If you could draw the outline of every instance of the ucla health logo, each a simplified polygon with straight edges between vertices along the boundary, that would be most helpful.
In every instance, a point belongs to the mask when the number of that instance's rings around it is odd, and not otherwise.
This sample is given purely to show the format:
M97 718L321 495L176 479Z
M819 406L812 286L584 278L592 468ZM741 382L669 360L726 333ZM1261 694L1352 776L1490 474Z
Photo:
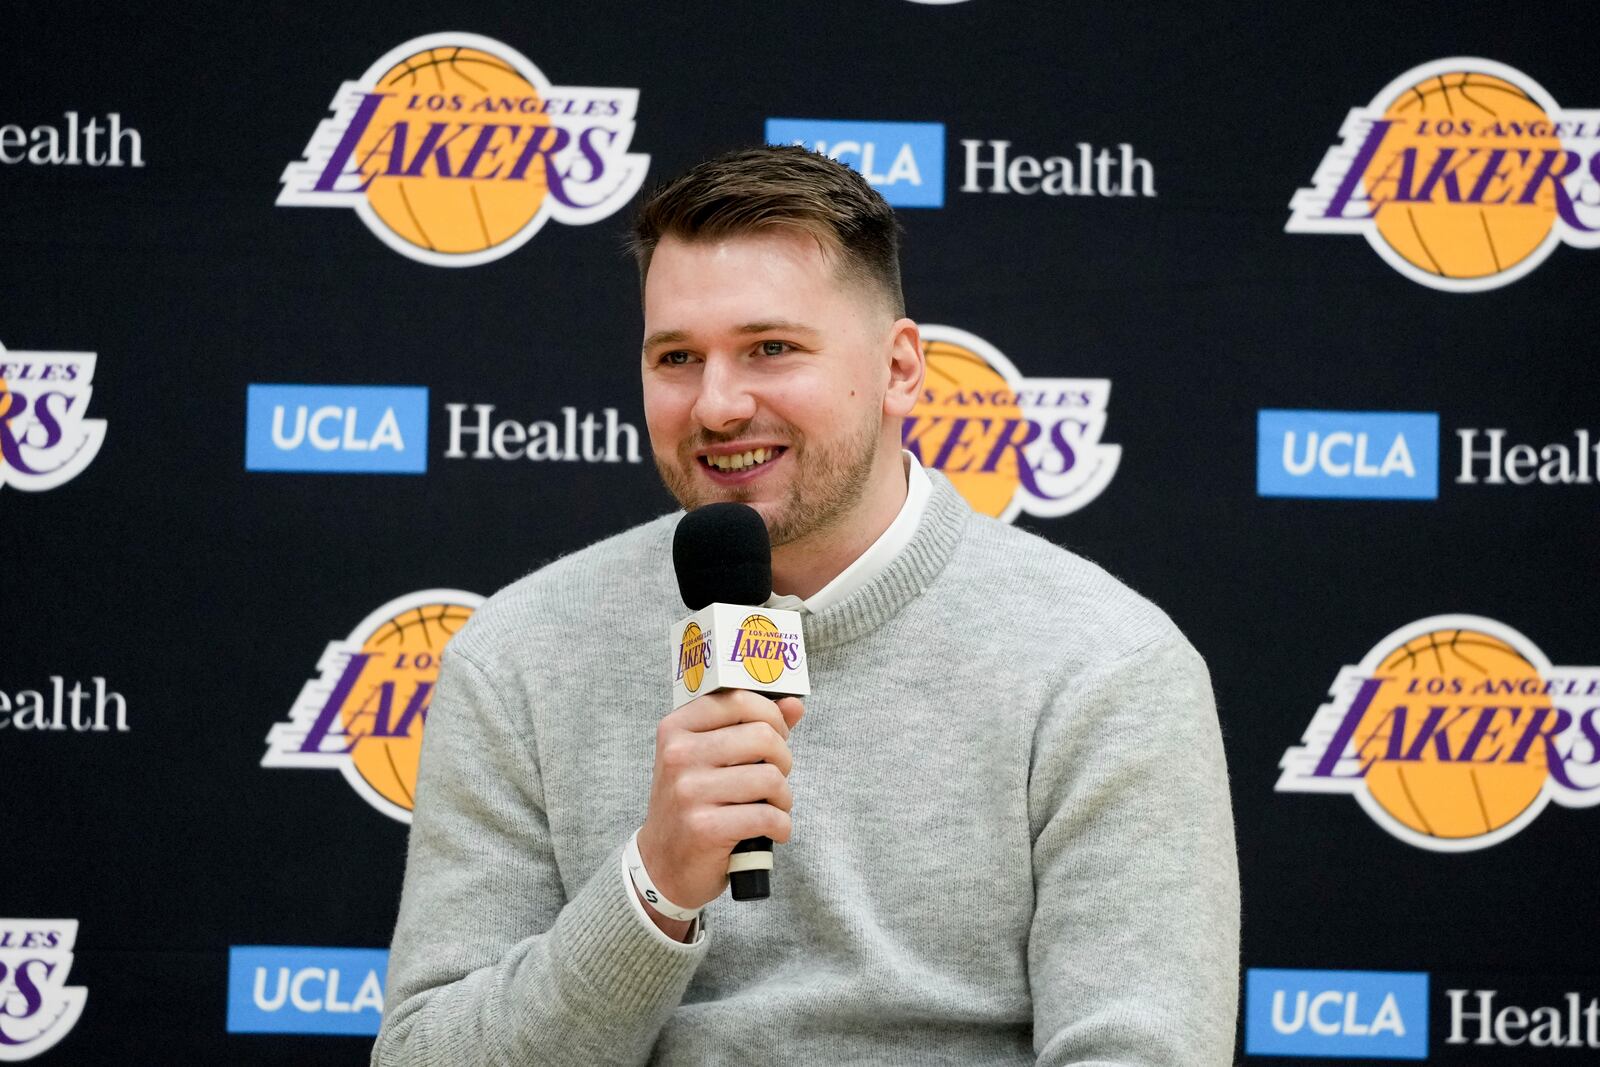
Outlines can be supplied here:
M230 948L227 1027L229 1033L278 1033L376 1036L381 1026L388 955L386 950L279 946L237 946Z
M348 473L424 473L427 468L427 388L421 387L290 385L255 384L247 389L246 468L253 471Z
M48 689L22 689L12 695L0 689L0 730L13 729L19 732L130 732L127 702L123 695L108 688L106 677L94 676L92 691L79 679L68 689L64 675L50 675Z
M410 40L380 57L359 79L342 83L330 105L334 117L321 122L305 148L303 161L290 163L282 175L278 206L351 208L387 246L417 262L463 268L496 260L524 245L550 219L569 225L589 224L610 216L630 200L644 179L650 157L627 152L635 130L638 89L553 86L528 58L497 40L466 33L438 33Z
M929 325L920 327L927 367L922 395L903 425L903 444L923 465L943 471L974 509L1008 522L1023 512L1038 517L1060 517L1086 506L1101 494L1114 476L1121 458L1121 446L1102 443L1111 385L1108 379L1026 378L998 349L973 334L952 327Z
M86 988L65 985L73 962L73 950L79 925L77 920L0 919L0 1062L18 1062L34 1058L56 1046L74 1027L84 1009L87 993Z
M1343 666L1298 744L1282 757L1276 791L1351 796L1383 830L1414 847L1443 852L1472 851L1504 842L1530 824L1552 800L1567 808L1588 808L1600 803L1600 667L1557 667L1524 635L1499 621L1457 613L1420 619L1382 638L1357 665Z
M27 351L9 352L0 344L0 487L8 485L27 492L54 489L79 475L99 453L105 434L105 421L87 418L97 355L90 353Z
M800 145L848 165L863 175L891 206L940 208L944 206L944 126L939 123L911 123L809 119L768 118L764 137L769 144Z
M91 114L84 122L78 110L65 111L61 126L35 125L29 128L18 125L0 126L0 164L11 165L24 163L35 166L145 167L141 135L137 129L123 126L120 112L109 112L104 122Z
M362 620L346 639L330 642L318 663L319 676L307 682L285 721L271 727L262 767L338 770L354 790L375 809L399 821L410 823L425 719L445 645L484 600L479 595L452 589L430 589L391 600Z
M1258 413L1257 489L1262 497L1318 497L1436 499L1438 495L1439 419L1435 413L1386 413L1335 411L1263 410Z
M1316 1057L1414 1059L1428 1058L1428 977L1427 973L1261 969L1253 968L1247 971L1245 1017L1245 1047L1247 1054Z
M1381 89L1368 105L1350 110L1340 129L1341 142L1330 149L1313 176L1313 185L1293 195L1287 233L1360 234L1395 269L1416 282L1447 292L1474 292L1502 286L1529 273L1561 243L1584 248L1600 247L1600 111L1562 109L1539 84L1515 68L1482 58L1459 57L1434 61L1409 70Z

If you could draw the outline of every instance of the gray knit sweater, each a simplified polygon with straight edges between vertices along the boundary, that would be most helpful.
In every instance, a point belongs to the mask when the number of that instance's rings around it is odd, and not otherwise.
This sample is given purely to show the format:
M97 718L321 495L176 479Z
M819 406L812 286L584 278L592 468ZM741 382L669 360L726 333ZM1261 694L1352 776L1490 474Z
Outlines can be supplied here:
M1222 746L1205 664L1166 616L1094 565L1033 535L974 514L944 476L930 471L935 490L912 542L866 586L804 622L813 690L792 740L793 840L777 846L770 899L735 903L726 893L706 907L701 941L678 945L641 922L618 867L624 844L647 815L657 721L670 709L665 629L683 613L669 560L675 514L643 525L549 565L492 597L449 644L426 728L404 888L374 1064L677 1064L1223 1065L1234 1050L1240 890Z

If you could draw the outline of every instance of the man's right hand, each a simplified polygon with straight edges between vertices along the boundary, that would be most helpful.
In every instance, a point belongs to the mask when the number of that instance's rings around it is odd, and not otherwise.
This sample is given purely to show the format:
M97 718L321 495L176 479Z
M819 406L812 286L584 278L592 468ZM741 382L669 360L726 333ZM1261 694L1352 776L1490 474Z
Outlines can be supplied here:
M766 836L779 843L790 840L792 797L787 778L793 763L787 741L791 730L805 713L801 700L788 696L775 701L752 691L723 690L696 698L663 718L658 726L655 763L647 818L638 835L639 852L652 881L669 900L685 908L696 908L717 897L727 885L729 856L739 840ZM651 911L658 925L672 922ZM673 929L687 929L687 922L672 923Z

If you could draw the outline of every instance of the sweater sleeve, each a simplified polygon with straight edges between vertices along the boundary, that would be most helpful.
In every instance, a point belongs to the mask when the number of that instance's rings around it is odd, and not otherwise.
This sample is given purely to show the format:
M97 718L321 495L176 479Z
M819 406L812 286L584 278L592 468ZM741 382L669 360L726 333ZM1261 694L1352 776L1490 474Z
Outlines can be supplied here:
M1220 1067L1232 1061L1237 1004L1240 903L1234 831L1220 731L1205 664L1187 641L1175 633L1074 682L1047 708L1036 729L1028 789L1036 897L1027 958L1034 1011L1034 1047L1039 1067L1137 1065L1144 1067Z
M643 1064L708 948L706 935L694 945L675 943L641 922L627 894L621 842L568 901L552 846L534 737L525 711L512 704L487 670L460 647L459 639L447 646L427 721L399 916L390 955L384 1020L370 1060L374 1066L503 1064Z

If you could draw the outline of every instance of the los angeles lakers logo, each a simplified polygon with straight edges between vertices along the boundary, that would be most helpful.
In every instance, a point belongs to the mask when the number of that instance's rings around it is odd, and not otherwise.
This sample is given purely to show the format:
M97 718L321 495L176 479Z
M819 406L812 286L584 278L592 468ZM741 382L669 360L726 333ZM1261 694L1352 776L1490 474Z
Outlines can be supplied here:
M22 919L0 918L0 1062L18 1062L33 1059L55 1047L71 1032L83 1013L88 991L85 987L66 985L74 960L74 948L79 926L77 919Z
M698 692L705 675L709 644L699 626L693 622L689 622L684 631L678 652L678 677L683 680L686 689L691 693Z
M0 485L32 492L53 489L75 478L95 459L102 445L106 429L105 420L86 418L92 395L97 356L93 353L30 351L8 351L0 344Z
M802 642L800 635L783 633L771 618L761 614L751 614L743 620L734 636L729 662L740 662L748 675L758 683L769 684L777 682L787 670L797 666L801 657Z
M1329 150L1310 186L1293 196L1287 232L1362 234L1385 261L1416 282L1446 291L1471 292L1502 286L1531 272L1560 242L1589 249L1600 245L1600 111L1563 109L1535 82L1517 69L1485 59L1464 57L1434 61L1406 72L1380 91L1368 107L1352 109L1341 128L1342 142Z
M975 510L1009 522L1022 512L1039 517L1057 517L1076 511L1096 499L1110 482L1120 461L1121 446L1102 444L1111 384L1107 379L1026 378L995 347L973 334L951 327L932 325L921 328L927 367L923 393L903 427L903 443L924 466L942 470Z
M1541 651L1519 632L1491 619L1467 615L1442 615L1419 620L1382 639L1358 665L1342 667L1330 690L1332 700L1319 709L1298 745L1285 752L1277 792L1350 793L1373 820L1393 835L1417 847L1448 852L1479 849L1504 841L1528 825L1551 800L1570 808L1594 806L1600 796L1600 667L1553 667Z
M72 949L78 940L78 921L73 918L0 918L0 1061L10 1065L47 1053L72 1031L82 1014L89 990L81 985L66 985L72 966Z
M287 166L278 205L353 208L365 224L391 248L415 260L438 266L472 266L501 258L523 245L551 218L568 225L588 224L610 216L632 198L645 177L649 156L629 153L638 99L637 89L553 86L524 55L497 41L469 33L440 33L409 40L380 58L356 81L343 83L331 102L334 118L322 121L306 147L304 160Z
M272 726L262 766L337 769L361 797L379 811L399 821L410 822L425 718L445 645L484 600L479 595L457 590L432 589L397 598L368 615L345 640L330 642L318 663L320 676L306 683L287 720Z

